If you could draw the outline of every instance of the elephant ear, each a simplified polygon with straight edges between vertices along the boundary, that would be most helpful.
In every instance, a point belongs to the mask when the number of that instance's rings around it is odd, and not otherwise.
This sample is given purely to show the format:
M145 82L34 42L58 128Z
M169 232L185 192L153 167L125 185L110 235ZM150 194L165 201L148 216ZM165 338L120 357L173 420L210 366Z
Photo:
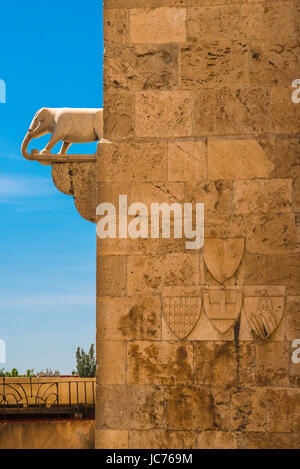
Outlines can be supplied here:
M44 108L43 108L39 111L38 116L38 118L40 122L42 122L47 118L48 114L48 109Z

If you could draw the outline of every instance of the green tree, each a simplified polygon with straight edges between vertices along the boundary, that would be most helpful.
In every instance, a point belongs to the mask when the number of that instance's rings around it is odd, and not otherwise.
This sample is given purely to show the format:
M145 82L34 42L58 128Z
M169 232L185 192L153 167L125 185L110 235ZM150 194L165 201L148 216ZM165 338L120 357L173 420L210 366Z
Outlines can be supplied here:
M76 362L77 362L76 366L77 372L80 377L95 377L96 373L96 361L94 344L91 344L90 348L88 353L78 347L76 353Z

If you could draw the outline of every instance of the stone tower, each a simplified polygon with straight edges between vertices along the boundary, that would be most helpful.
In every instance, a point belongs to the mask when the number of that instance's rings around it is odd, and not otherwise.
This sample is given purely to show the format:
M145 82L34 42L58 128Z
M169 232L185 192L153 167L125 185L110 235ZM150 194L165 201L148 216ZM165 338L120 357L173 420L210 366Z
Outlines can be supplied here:
M99 363L97 393L96 445L101 448L276 448L299 447L300 441L300 364L292 362L294 339L300 339L300 214L300 112L300 105L292 101L292 82L299 77L300 1L207 0L104 0L104 138L111 143L99 143L96 167L97 203L112 202L117 208L119 194L127 195L128 203L205 203L205 245L199 250L186 250L184 239L98 239L97 270L97 350Z

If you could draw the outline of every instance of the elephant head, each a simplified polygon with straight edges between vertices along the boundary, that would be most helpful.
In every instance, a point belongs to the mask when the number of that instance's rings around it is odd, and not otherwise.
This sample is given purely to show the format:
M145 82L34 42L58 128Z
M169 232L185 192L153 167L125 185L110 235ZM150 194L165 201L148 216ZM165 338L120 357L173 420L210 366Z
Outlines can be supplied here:
M22 155L27 159L31 159L30 155L28 154L27 149L29 143L31 139L40 137L44 135L53 131L54 123L54 119L50 112L48 108L41 108L35 115L32 121L28 131L23 141L21 148Z

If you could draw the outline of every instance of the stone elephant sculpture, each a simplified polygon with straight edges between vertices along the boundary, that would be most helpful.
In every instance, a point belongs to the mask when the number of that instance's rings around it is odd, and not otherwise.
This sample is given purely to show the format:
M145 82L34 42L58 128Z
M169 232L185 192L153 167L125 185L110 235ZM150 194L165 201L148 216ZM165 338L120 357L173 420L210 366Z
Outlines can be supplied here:
M23 141L21 149L22 155L26 158L31 158L27 151L28 144L34 138L40 137L48 133L52 133L49 143L39 154L50 154L52 149L59 141L64 141L59 154L65 154L72 143L84 143L101 140L103 136L103 109L59 108L41 108L35 115L27 133Z

